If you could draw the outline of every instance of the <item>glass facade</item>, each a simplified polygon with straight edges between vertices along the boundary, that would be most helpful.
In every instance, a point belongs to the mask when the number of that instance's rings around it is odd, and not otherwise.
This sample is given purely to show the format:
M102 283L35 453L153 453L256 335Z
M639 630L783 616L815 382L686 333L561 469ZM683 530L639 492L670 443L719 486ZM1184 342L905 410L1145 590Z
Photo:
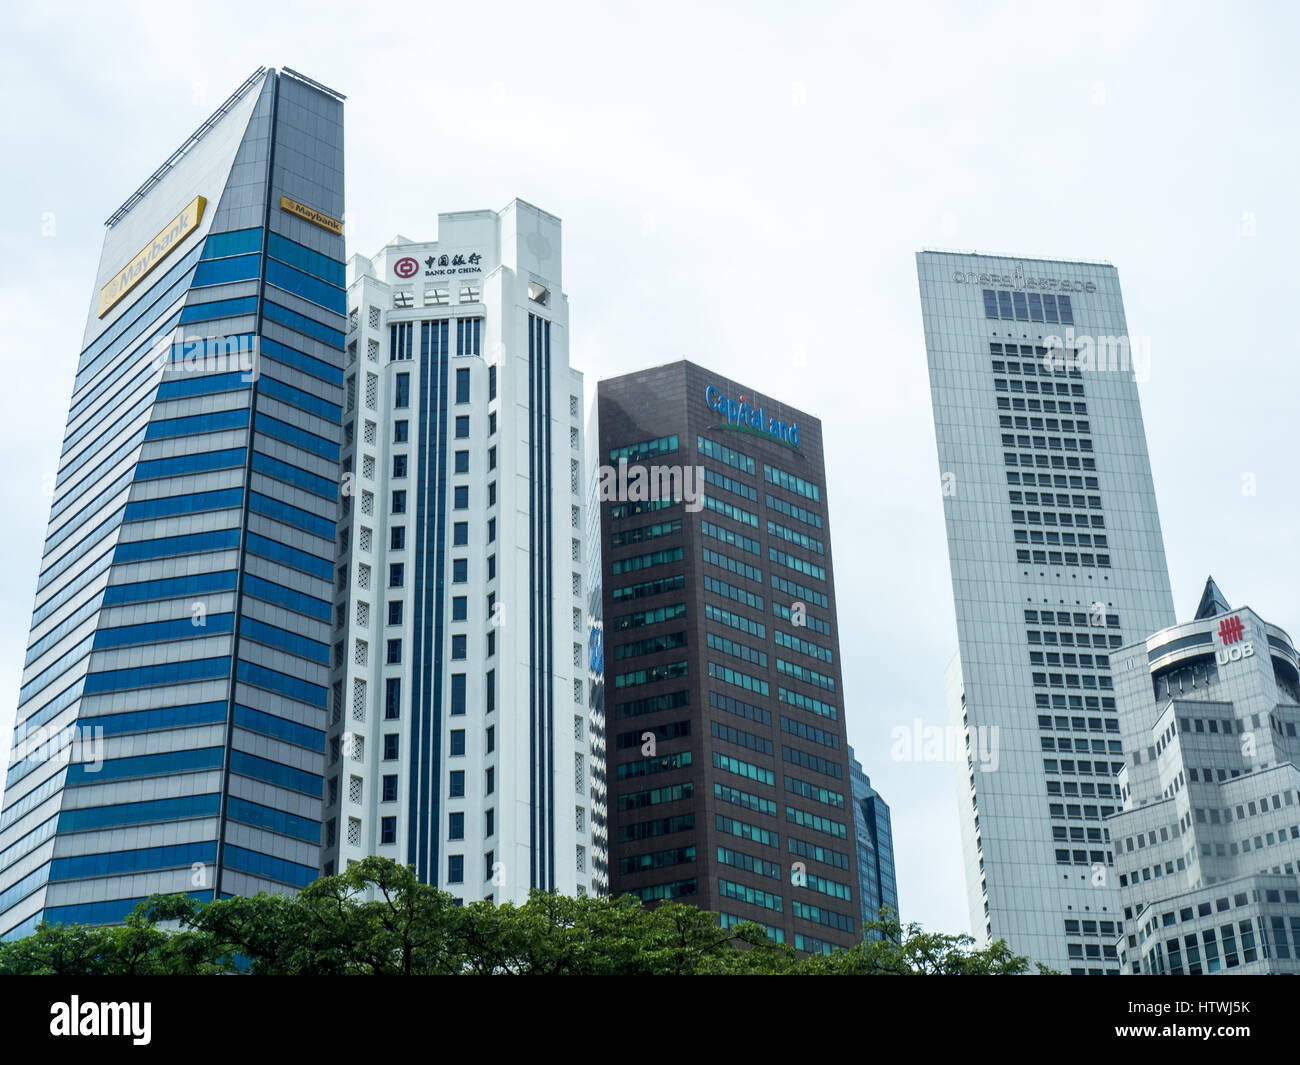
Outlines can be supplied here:
M0 936L28 934L41 919L115 922L151 892L185 892L201 899L301 887L318 869L335 525L339 502L343 279L342 234L291 209L304 203L326 220L343 216L342 98L296 75L259 69L110 221L99 270L103 294L92 309L77 373L37 591L0 826Z

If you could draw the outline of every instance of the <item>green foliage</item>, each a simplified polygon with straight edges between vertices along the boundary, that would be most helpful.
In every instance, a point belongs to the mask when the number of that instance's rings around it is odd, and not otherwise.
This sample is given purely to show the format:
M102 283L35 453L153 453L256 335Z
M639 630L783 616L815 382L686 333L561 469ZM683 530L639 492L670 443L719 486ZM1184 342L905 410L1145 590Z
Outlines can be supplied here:
M879 936L834 954L800 958L789 944L774 944L759 925L747 922L724 931L713 913L671 901L648 909L635 898L570 897L536 891L520 906L482 901L458 907L450 896L418 881L411 869L373 856L350 867L344 874L319 879L292 897L264 894L200 904L187 896L155 896L140 903L122 926L107 928L43 924L28 938L0 945L0 974L127 975L175 975L220 973L340 975L650 975L1015 974L1029 971L1029 960L1012 954L1003 940L976 952L971 937L926 933L915 923L903 928L888 910L866 928Z

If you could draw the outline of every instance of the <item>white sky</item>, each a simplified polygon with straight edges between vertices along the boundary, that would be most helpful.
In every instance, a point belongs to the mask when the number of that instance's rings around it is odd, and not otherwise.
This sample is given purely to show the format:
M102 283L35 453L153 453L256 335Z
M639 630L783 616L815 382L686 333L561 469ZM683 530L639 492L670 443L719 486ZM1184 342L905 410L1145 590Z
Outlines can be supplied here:
M913 253L924 246L1111 261L1119 268L1131 333L1150 338L1154 367L1141 395L1178 612L1189 618L1208 571L1230 599L1299 634L1295 441L1299 334L1294 319L1300 154L1295 48L1300 19L1287 4L1066 4L594 3L394 4L390 3L29 5L1 16L0 327L12 373L0 393L1 549L10 560L0 595L0 745L7 751L54 471L105 219L257 65L290 66L346 94L347 196L355 250L372 252L393 234L434 238L437 212L499 207L517 195L563 218L572 363L594 380L687 356L823 419L850 739L893 810L902 915L943 931L967 929L952 766L890 761L894 725L946 724L942 680L955 632Z

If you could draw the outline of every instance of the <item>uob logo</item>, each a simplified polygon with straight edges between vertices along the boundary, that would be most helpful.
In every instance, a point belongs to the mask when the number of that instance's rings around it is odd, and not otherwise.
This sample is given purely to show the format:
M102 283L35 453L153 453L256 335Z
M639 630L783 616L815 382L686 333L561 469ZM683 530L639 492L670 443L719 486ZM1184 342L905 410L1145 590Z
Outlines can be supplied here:
M1216 653L1216 660L1221 665L1253 656L1254 652L1252 643L1243 640L1244 626L1238 615L1223 619L1219 627L1219 635L1224 647Z

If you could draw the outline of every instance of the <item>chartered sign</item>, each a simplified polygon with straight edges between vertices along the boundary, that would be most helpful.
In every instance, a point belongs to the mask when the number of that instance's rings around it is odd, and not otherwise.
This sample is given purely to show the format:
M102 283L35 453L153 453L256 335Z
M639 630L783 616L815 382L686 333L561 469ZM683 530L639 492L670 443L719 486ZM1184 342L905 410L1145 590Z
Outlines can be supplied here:
M160 233L132 258L130 262L101 289L99 296L99 307L97 317L101 318L126 295L165 258L181 244L200 224L206 201L203 196L196 196Z

